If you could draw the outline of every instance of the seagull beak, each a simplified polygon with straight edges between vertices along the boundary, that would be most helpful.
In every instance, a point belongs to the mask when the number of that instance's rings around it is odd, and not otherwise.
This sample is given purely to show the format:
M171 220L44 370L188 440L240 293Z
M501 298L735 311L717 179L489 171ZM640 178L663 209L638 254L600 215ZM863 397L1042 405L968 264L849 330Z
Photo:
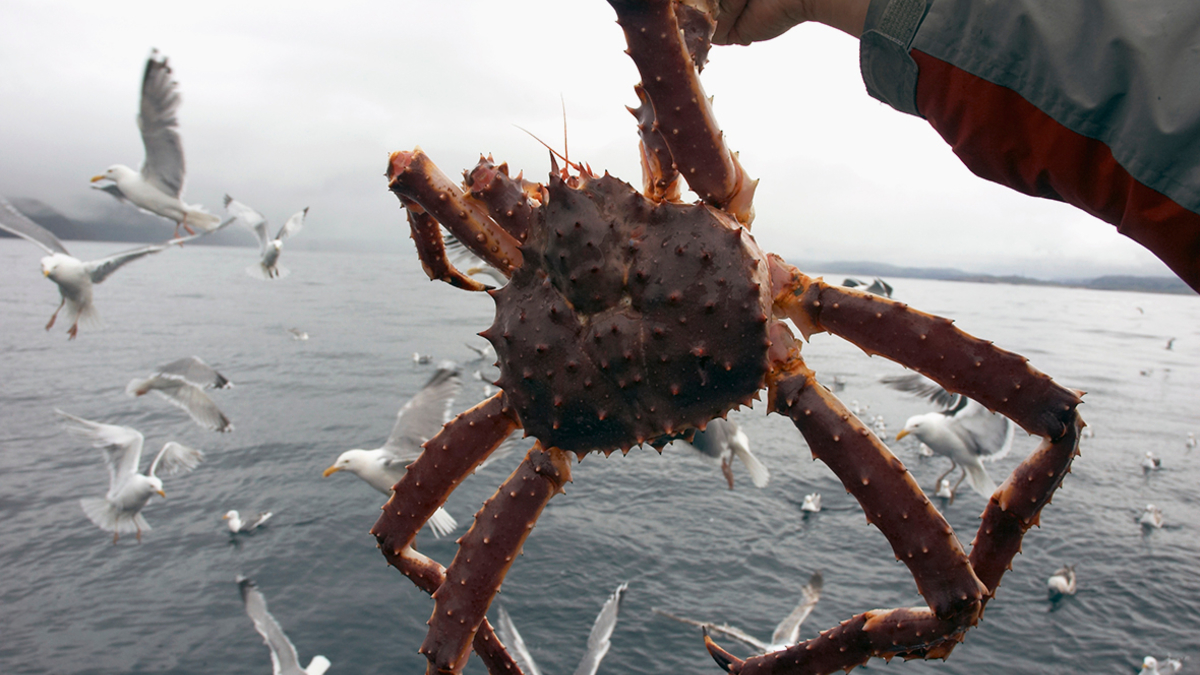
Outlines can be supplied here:
M230 516L227 514L226 514L222 516L222 520L228 520Z
M908 435L909 435L909 431L907 430L901 430L897 435L895 439L895 440L899 440L903 438Z
M166 496L165 491L161 490L156 490L156 493L165 498Z
M323 472L323 477L327 477L341 470L336 466L332 466L328 468Z
M96 176L91 177L90 182L94 183L104 179L107 177L104 175L96 175Z
M50 271L47 269L43 269L43 275L48 278L50 274Z

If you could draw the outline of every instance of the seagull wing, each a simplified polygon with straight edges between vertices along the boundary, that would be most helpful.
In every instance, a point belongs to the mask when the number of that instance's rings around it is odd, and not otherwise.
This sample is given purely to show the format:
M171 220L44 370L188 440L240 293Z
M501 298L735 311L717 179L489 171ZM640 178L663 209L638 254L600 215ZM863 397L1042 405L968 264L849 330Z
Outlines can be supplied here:
M587 641L587 649L576 670L574 675L595 675L603 658L607 653L611 645L611 637L616 625L621 602L628 583L621 583L604 604L593 625Z
M817 571L811 577L809 581L801 590L801 600L791 613L780 622L773 632L771 641L775 645L793 645L799 643L799 633L801 625L811 612L820 598L823 585L823 577L821 572Z
M143 179L167 195L177 198L182 194L185 174L185 167L181 139L177 130L178 124L176 114L181 100L177 83L173 78L166 57L161 57L156 49L150 54L144 73L138 125L142 135L146 156L141 171Z
M4 198L0 196L0 228L25 239L37 245L50 254L59 253L70 255L60 240L52 233L23 214Z
M204 459L204 453L200 450L188 447L173 441L165 444L153 460L147 475L156 477L156 472L160 470L166 476L172 476L190 472Z
M165 375L177 376L199 387L223 389L232 387L232 383L217 371L199 358L194 356L179 359L160 367L158 372Z
M967 399L967 404L950 418L951 423L950 428L962 439L973 454L983 459L996 460L1006 456L1011 449L1014 435L1014 425L1007 417L990 411L974 400Z
M149 379L148 387L174 405L186 411L198 425L210 430L223 432L233 430L230 421L205 392L199 387L178 377L160 374L156 374Z
M273 616L269 613L265 598L253 580L238 575L237 581L246 612L251 619L258 633L262 636L270 651L273 668L273 675L298 675L303 672L299 664L296 649Z
M305 218L309 208L305 207L304 209L292 215L280 229L275 238L281 240L293 235L302 230Z
M270 241L267 230L268 223L264 216L252 208L234 199L227 194L224 196L226 212L230 214L232 220L245 227L255 235L260 245L260 251L264 250Z
M117 488L137 472L144 440L141 433L129 427L99 423L81 418L56 409L56 413L64 420L64 424L69 432L78 437L91 441L93 446L103 450L110 477L109 495L115 494Z
M450 418L451 404L463 385L458 368L439 368L421 390L399 410L396 422L389 438L383 447L386 452L399 458L416 459L423 443L437 433Z
M83 263L93 283L100 283L119 268L132 261L142 257L162 251L170 246L170 242L155 244L132 249L99 260Z
M930 400L946 409L954 408L961 403L962 396L949 392L931 380L918 373L910 373L903 375L881 377L880 382L895 389L913 394Z
M652 611L658 614L680 622L702 628L706 628L713 632L720 633L745 644L761 653L765 653L770 650L770 646L754 637L735 627L723 624L715 624L707 622L703 622L678 616L659 609L655 608Z
M718 418L710 421L704 430L696 432L690 444L698 452L708 457L719 458L730 451L731 431L731 422Z
M496 629L502 642L509 648L522 671L529 675L542 675L538 668L510 617L503 607L499 606Z

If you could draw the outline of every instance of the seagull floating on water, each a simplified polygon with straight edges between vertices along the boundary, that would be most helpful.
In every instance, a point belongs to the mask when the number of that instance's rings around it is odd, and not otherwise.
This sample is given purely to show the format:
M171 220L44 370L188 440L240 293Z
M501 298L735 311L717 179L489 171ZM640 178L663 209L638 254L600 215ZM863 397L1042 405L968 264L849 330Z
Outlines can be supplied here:
M1015 427L1007 417L989 411L982 405L962 395L950 393L924 376L914 373L907 375L883 378L882 382L894 388L924 397L943 406L943 410L910 417L895 439L900 440L911 433L934 452L951 459L952 467L936 479L938 484L956 468L961 467L965 477L976 491L985 497L990 497L996 488L980 460L992 461L1004 457L1011 449ZM952 491L957 491L957 483Z
M302 668L299 664L299 657L296 649L279 624L267 608L266 600L254 581L241 575L237 575L236 579L246 612L269 649L273 668L273 675L323 675L332 664L326 657L319 655L314 656L307 667Z
M1158 507L1152 504L1147 504L1138 521L1141 526L1145 529L1162 529L1164 522L1162 510Z
M60 311L66 308L64 320L70 322L68 333L71 340L76 337L79 323L96 323L100 320L92 302L94 285L103 282L108 276L127 263L147 255L157 253L175 244L181 244L203 235L194 235L162 243L135 248L93 261L84 262L70 255L60 240L52 233L28 218L0 196L0 228L36 244L49 254L41 259L42 274L58 286L61 298L60 304L44 328L49 331L54 325Z
M611 637L616 625L623 596L627 588L627 583L621 583L609 597L602 607L588 636L587 649L574 673L578 675L595 675L602 660L611 647ZM501 641L512 650L513 657L526 675L542 675L510 617L503 607L499 607L496 629Z
M713 463L718 463L730 489L734 488L734 480L732 464L733 458L737 457L747 469L754 485L760 488L765 487L769 481L769 470L751 453L747 436L735 422L720 418L715 418L709 422L704 430L696 431L691 442L677 441L683 446L691 449Z
M1194 432L1187 432L1187 439L1185 445L1189 450L1189 451L1197 446L1197 439Z
M1155 657L1150 656L1146 656L1143 661L1142 668L1138 675L1172 675L1179 672L1182 668L1182 660L1167 657L1163 662L1159 662Z
M112 182L95 187L146 212L172 220L176 223L176 237L180 226L190 233L212 231L218 228L219 218L199 206L186 204L181 200L185 179L185 165L181 140L178 130L177 112L181 99L166 58L153 49L144 69L138 124L145 150L145 157L140 173L122 164L112 165L104 173L91 178L92 183L107 180Z
M788 648L799 642L801 624L808 617L820 598L823 586L823 575L818 571L811 576L809 581L801 590L801 599L794 609L775 627L769 642L764 642L733 626L703 622L677 616L655 608L654 612L663 616L710 631L720 633L744 643L761 654Z
M274 514L268 511L259 513L251 519L246 521L242 520L237 510L229 510L222 517L231 533L235 534L244 533L249 533L263 526Z
M1162 460L1154 455L1152 451L1147 450L1141 462L1141 466L1144 473L1148 473L1151 471L1161 468Z
M163 366L146 378L130 380L126 388L126 393L133 398L152 391L174 405L186 411L197 424L206 429L225 433L233 429L231 422L203 390L208 388L225 389L233 386L229 380L196 356L179 359Z
M1053 573L1048 579L1047 584L1048 599L1052 601L1056 601L1067 595L1074 595L1076 592L1076 577L1074 565L1064 565Z
M308 211L308 206L292 215L279 230L273 238L268 233L268 222L262 214L226 194L224 198L225 208L234 221L249 229L258 239L260 246L260 262L256 265L246 268L247 273L256 278L267 279L286 277L289 273L287 269L277 264L284 239L295 234L301 230Z
M293 340L304 341L309 339L309 334L301 329L293 327L287 329L292 336Z
M151 529L140 512L154 493L165 498L162 481L156 474L160 472L167 476L190 472L203 460L203 452L174 442L167 442L153 460L146 474L138 473L144 438L141 433L129 427L99 423L56 410L68 431L77 436L91 441L93 446L103 450L110 477L109 490L104 498L85 498L80 500L83 511L92 522L103 530L115 533L112 542L116 544L121 534L135 533L140 543L142 533Z
M351 472L383 494L390 496L394 485L404 476L407 466L421 455L423 444L439 431L450 418L451 404L462 388L462 382L458 369L439 368L421 390L401 407L390 436L382 447L373 450L353 449L343 452L331 466L323 472L326 477L340 471ZM440 506L427 523L437 537L444 536L454 529L458 523Z
M939 487L936 493L936 497L952 501L954 497L954 492L948 479L943 478L939 483Z
M818 493L810 493L804 497L803 502L800 509L805 512L815 513L821 511L821 495Z

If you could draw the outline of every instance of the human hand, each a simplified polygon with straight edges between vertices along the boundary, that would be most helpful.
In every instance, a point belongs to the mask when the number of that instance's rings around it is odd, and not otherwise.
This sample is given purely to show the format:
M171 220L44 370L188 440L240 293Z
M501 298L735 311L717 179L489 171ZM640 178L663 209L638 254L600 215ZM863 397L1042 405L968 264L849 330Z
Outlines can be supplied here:
M748 45L753 42L768 40L781 35L794 26L807 21L814 21L835 27L855 37L860 37L865 19L869 0L720 0L716 28L713 38L713 44L735 44Z

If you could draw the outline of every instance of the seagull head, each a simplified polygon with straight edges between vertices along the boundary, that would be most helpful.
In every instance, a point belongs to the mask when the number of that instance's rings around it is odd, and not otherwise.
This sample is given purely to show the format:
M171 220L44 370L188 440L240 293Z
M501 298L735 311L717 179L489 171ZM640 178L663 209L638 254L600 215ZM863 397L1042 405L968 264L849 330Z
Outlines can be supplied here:
M363 468L368 459L366 451L358 449L344 451L334 463L323 472L323 476L327 477L335 473L343 470L358 474L361 468Z
M166 496L161 479L156 476L150 476L148 479L148 484L152 491L160 496L165 498Z
M95 183L104 180L110 180L114 182L120 182L123 178L136 174L133 170L123 165L118 164L110 166L104 173L91 177L90 182Z

